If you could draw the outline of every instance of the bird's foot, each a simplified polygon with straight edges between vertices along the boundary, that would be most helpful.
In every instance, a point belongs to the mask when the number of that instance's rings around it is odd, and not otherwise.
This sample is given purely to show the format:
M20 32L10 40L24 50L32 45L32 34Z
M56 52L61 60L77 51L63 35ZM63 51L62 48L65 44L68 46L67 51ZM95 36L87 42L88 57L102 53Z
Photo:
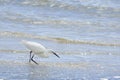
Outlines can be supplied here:
M31 59L34 63L38 65L38 64L32 57Z
M33 59L34 55L32 55L32 56L29 60L29 62L33 61L34 63L38 65L38 63Z

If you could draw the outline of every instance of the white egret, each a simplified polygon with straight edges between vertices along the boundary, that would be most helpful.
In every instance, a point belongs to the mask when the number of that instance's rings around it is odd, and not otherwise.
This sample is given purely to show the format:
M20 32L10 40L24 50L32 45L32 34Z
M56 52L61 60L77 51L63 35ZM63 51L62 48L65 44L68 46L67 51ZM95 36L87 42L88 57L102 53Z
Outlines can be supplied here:
M60 58L55 52L49 49L47 49L42 45L39 43L30 41L22 40L22 42L30 51L30 57L29 62L33 61L35 64L39 64L37 62L33 60L34 54L37 54L38 56L43 57L48 57L49 54L47 53L52 53L59 58ZM32 56L32 51L34 53Z

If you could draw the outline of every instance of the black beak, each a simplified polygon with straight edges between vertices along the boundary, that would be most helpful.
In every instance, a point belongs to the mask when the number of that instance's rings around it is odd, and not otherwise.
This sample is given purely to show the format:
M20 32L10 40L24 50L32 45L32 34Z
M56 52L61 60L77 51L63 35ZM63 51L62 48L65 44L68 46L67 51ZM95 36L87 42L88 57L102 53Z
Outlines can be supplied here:
M59 58L61 57L59 55L52 51L53 54Z

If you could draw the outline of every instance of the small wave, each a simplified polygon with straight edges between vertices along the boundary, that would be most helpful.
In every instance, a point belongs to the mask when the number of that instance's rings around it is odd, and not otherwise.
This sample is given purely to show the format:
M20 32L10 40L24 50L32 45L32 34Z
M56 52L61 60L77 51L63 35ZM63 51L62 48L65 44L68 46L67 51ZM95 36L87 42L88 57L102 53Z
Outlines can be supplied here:
M114 28L116 28L114 27L118 28L120 27L116 25L119 25L119 22L117 21L112 21L114 20L110 21L108 21L108 19L106 24L106 20L98 21L100 20L93 20L89 19L81 20L75 20L77 19L73 20L74 19L70 20L69 18L59 18L61 17L57 18L53 17L54 18L42 17L43 16L39 17L34 17L34 18L31 16L26 16L21 14L9 12L6 11L5 13L1 13L0 12L1 16L0 20L3 21L5 20L6 22L6 20L14 23L27 24L28 24L32 25L30 24L35 25L60 25L64 26L62 25L69 26L78 26L76 27L87 26L85 25L89 26L100 27L98 26L102 27L100 26L106 26L104 27L109 26ZM118 16L116 15L116 17L120 17Z
M25 33L20 32L16 32L4 31L5 32L0 32L0 36L7 37L11 37L24 38L28 38L39 39L50 40L49 37L45 36L39 36Z
M92 45L105 46L120 46L120 44L116 44L112 43L114 44L110 43L112 44L107 43L97 42L93 41L89 41L79 40L73 40L62 38L53 38L59 42L63 43L67 43L80 44L85 44Z
M79 12L83 11L87 11L91 12L91 10L94 10L95 13L95 9L97 11L108 11L106 10L110 11L108 10L115 11L119 11L120 8L118 7L120 7L119 4L115 3L114 4L112 0L108 1L94 0L86 0L88 1L84 0L77 0L73 1L73 0L68 1L56 0L25 0L21 2L22 5L26 5L37 6L43 6L47 7L58 8L66 10L75 11L73 10L77 11L81 11Z
M38 63L43 66L46 67L44 66L53 67L66 68L70 68L68 69L73 68L84 68L88 67L90 63L81 62L77 62L76 60L76 62L72 61L74 62L71 61L67 62L69 61L64 61L64 62L60 60L61 61L55 61L57 62L53 61L52 62L48 61L44 61L38 59L36 59L40 61ZM30 65L35 67L35 66L31 64L28 62L27 63L27 59L26 61L24 56L23 60L19 59L21 60L13 60L15 59L11 60L7 59L9 60L0 60L0 64L3 65L5 65L13 67L13 64L15 66L16 65L20 65L18 67L18 69L21 64L22 66L25 65ZM38 64L36 67L37 69L39 66ZM42 67L38 68L40 69Z
M0 49L0 52L4 52L11 53L26 53L28 51L22 50L14 50L8 49L10 50L6 49Z
M92 45L105 46L120 46L120 44L118 43L112 43L98 42L92 41L78 40L74 40L65 38L55 37L44 36L36 35L29 34L20 32L16 32L4 31L5 32L0 32L0 36L7 37L13 37L22 38L26 38L39 39L52 41L60 43L69 44L83 44Z
M60 0L1 0L0 3L3 4L12 4L14 5L19 4L29 6L27 5L34 6L46 7L59 8L67 10L71 10L82 11L84 10L89 11L87 10L91 11L91 9L98 10L105 10L105 11L110 9L111 10L115 10L119 11L119 6L120 8L119 3L119 1L115 1L111 0L107 1L109 0L104 1L98 0L68 0L64 1Z
M49 25L47 24L54 25L78 25L76 26L81 25L99 25L99 23L97 22L86 21L78 20L71 20L62 18L58 19L54 19L53 17L53 19L49 18L46 18L42 19L42 17L39 19L31 17L27 17L23 15L12 13L6 12L6 14L0 14L4 16L1 17L2 20L9 20L10 21L19 23L24 24L22 23L27 24L40 25L44 24Z
M69 10L75 10L80 8L74 4L68 3L64 1L54 0L36 0L38 1L34 0L23 0L25 1L21 2L21 4L26 5L38 6L42 6L56 8L61 8ZM81 6L80 4L79 6ZM71 0L71 2L72 2L72 1Z

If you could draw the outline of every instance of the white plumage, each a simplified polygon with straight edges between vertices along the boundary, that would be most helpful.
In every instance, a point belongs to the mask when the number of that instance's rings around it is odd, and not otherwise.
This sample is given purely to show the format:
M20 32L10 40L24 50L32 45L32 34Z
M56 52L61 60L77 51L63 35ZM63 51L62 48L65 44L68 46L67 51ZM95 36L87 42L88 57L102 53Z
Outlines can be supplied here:
M60 58L56 53L49 49L47 49L42 45L39 43L30 41L22 40L22 42L30 51L30 58L29 63L31 60L37 64L33 59L34 55L35 54L36 54L41 57L48 57L49 54L52 53L58 57L59 58ZM34 54L31 56L32 51Z

